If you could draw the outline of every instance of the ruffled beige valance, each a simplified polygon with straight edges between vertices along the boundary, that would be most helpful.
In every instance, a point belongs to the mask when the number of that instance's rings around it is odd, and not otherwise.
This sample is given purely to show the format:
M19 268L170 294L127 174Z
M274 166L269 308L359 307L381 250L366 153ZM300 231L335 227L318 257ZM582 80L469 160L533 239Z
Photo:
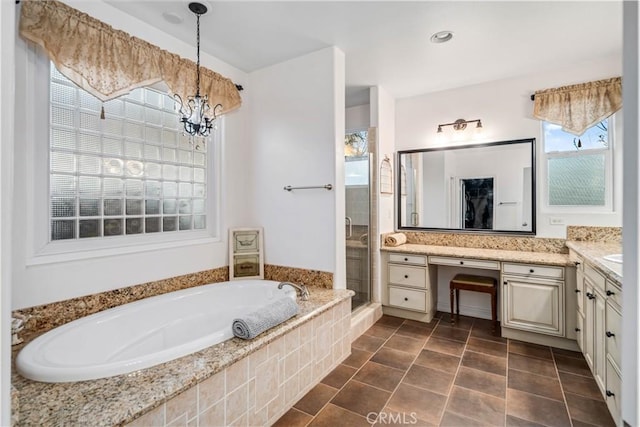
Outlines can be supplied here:
M43 47L60 72L79 86L102 101L106 101L127 93L134 89L164 81L172 94L177 94L184 100L196 93L196 63L165 50L110 26L88 15L55 0L38 1L30 0L21 3L20 33L23 37ZM207 96L211 106L222 104L221 114L237 109L241 104L241 98L233 81L201 66L200 93Z
M534 108L534 117L555 124L561 125L563 130L576 135L581 135L590 127L610 116L622 107L622 93L621 76L608 79L545 90L535 91Z

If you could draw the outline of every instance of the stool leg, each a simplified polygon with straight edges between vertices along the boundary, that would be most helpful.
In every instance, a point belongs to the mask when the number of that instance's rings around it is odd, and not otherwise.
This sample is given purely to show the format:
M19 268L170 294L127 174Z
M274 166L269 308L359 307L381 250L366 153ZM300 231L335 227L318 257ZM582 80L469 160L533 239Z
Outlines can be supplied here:
M451 307L450 322L452 324L454 324L454 288L450 288L450 309Z
M460 314L459 305L459 304L460 296L459 298L460 292L460 290L458 289L456 289L456 311L458 318Z

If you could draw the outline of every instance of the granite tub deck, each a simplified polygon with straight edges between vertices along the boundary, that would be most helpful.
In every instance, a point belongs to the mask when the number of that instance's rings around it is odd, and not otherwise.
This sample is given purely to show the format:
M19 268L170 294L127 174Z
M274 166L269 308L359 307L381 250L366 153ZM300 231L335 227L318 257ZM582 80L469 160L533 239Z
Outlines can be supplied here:
M223 397L222 413L235 410L248 422L249 376L241 374L250 370L247 356L254 354L264 356L264 364L274 358L275 370L283 379L297 377L303 372L303 342L322 348L323 359L310 366L309 380L319 378L350 353L349 327L351 291L310 287L310 301L298 301L300 313L295 317L249 341L235 338L178 359L132 373L96 380L57 384L36 382L22 377L13 370L12 382L18 393L18 409L15 415L17 426L80 425L123 425L139 419L148 425L169 425L172 421L184 419L184 424L198 416L208 416L213 421L218 414L213 403L206 413L191 409L203 396L196 396L192 402L188 400L206 380L219 378L222 371L222 385L229 373L234 373L236 378L246 378L244 383L227 398ZM268 401L257 419L265 423L285 410L286 402L296 397L292 390L290 395ZM182 400L186 409L175 418L171 419L171 403ZM289 387L299 393L303 392L302 383L296 382L297 387ZM288 357L270 355L279 348ZM255 406L257 384L254 378L253 386ZM295 363L284 364L286 360L295 358ZM223 425L239 420L223 420ZM286 384L277 377L277 385ZM242 386L244 397L238 391ZM153 416L154 423L145 414ZM302 340L303 333L309 339ZM245 408L244 413L237 408Z
M568 254L562 253L536 252L512 250L490 249L483 249L467 247L441 246L417 244L405 244L394 247L385 246L380 249L389 252L453 257L460 258L490 260L535 264L559 266L568 266L573 265Z
M621 253L622 251L622 246L620 242L601 242L579 241L567 241L565 245L580 255L588 262L599 270L609 279L622 288L623 277L622 273L623 267L623 263L617 263L606 260L602 258L607 255Z

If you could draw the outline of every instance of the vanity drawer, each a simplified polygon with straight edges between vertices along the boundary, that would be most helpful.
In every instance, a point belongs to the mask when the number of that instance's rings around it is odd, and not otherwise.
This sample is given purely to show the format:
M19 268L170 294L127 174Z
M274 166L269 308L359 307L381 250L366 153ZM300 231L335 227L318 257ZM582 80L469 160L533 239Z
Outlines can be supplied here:
M453 266L459 266L473 268L496 270L500 269L500 261L482 260L462 258L445 257L435 256L429 256L429 264L435 264Z
M425 268L390 264L388 266L388 283L391 284L422 288L426 288L426 272Z
M426 312L426 293L422 291L400 288L389 286L388 290L389 292L389 305L405 309L417 311Z
M393 253L389 255L389 261L395 263L409 264L416 265L426 266L427 260L427 256L400 254Z
M503 272L506 274L510 274L531 276L555 279L564 279L564 267L556 267L524 264L504 263L503 264Z
M596 287L602 292L604 293L606 285L605 286L606 281L604 276L590 265L586 264L583 271L585 277L589 279L592 284Z
M606 325L605 330L606 350L610 357L615 363L618 368L621 366L621 337L622 339L621 330L621 315L611 304L607 303L606 308L605 323Z
M612 282L608 280L606 282L606 293L608 300L616 305L621 309L622 305L622 293L621 289Z

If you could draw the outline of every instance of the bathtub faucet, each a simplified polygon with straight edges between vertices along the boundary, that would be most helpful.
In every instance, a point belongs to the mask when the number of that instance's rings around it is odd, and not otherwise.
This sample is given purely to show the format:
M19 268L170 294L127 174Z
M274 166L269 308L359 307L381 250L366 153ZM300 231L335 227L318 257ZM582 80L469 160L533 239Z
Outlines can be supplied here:
M278 289L282 289L284 285L289 285L299 290L300 292L300 296L302 301L307 301L310 295L308 290L304 284L299 285L294 283L288 282L282 282L278 285Z

